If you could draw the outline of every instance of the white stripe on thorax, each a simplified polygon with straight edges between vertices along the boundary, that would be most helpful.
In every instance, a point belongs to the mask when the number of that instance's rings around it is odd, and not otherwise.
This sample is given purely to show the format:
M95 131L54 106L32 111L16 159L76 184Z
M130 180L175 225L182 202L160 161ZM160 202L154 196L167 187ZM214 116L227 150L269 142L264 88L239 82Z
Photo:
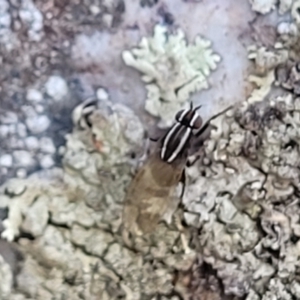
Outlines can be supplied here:
M179 144L173 153L167 161L169 163L171 163L177 156L180 152L184 146L186 142L189 137L191 130L191 128L187 127L186 126L186 131L184 135Z
M178 127L182 125L181 124L177 122L177 123L173 125L173 126L167 135L164 141L163 146L161 152L161 159L164 159L165 154L167 149L168 143L171 137Z
M198 117L198 113L195 113L190 123L189 124L190 127L185 126L180 123L183 119L190 111L191 110L188 109L184 110L179 118L177 123L173 125L173 126L167 135L164 141L161 152L161 159L164 159L168 146L169 141L171 140L172 136L176 131L178 127L182 126L186 127L186 131L179 144L174 151L167 161L169 163L173 161L182 150L186 143L189 137L191 130L190 126L191 127L193 127Z
M163 146L161 152L161 159L164 159L167 149L169 140L170 140L175 130L176 133L176 129L180 126L181 126L181 123L180 123L183 119L189 112L190 111L189 109L185 109L181 114L178 120L180 122L175 123L169 132L168 133L164 141Z
M189 125L191 127L193 127L195 122L196 122L196 121L198 117L199 116L197 112L196 111Z
M177 147L173 153L166 162L170 162L169 163L173 161L182 150L186 143L188 139L192 129L190 127L186 127L186 131L180 142L180 143ZM198 115L196 112L192 119L190 124L189 124L192 128L194 124L195 123L198 116Z
M185 109L181 114L178 121L181 122L185 116L189 113L190 109Z

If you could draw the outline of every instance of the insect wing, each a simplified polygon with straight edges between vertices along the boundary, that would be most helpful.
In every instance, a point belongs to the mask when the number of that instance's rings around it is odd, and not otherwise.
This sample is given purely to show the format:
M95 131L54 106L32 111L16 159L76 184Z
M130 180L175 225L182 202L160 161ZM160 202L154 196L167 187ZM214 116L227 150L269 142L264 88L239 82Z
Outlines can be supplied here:
M154 158L152 157L137 173L130 185L127 194L124 205L123 221L125 228L132 232L140 233L139 230L143 233L148 233L152 232L157 224L168 209L171 200L173 200L171 196L180 178L180 172L172 170L172 166L162 161L158 158Z

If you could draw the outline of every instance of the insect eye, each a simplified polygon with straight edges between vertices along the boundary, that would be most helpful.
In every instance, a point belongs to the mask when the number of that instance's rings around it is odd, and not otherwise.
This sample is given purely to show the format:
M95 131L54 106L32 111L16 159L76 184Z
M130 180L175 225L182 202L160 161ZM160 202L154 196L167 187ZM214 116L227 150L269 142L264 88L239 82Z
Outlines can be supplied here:
M202 123L202 119L199 115L196 120L193 125L192 124L193 129L200 129L202 125L203 121Z
M177 122L181 122L183 118L183 114L185 111L186 110L181 110L176 114L175 119Z

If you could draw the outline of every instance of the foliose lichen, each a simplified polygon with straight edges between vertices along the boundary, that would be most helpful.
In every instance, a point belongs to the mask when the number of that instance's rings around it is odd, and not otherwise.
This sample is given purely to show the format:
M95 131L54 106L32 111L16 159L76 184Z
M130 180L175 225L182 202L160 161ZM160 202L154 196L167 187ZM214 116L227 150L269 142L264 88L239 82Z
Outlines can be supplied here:
M205 155L199 164L188 170L190 182L183 200L186 210L184 216L186 223L201 230L197 240L203 250L203 260L211 266L223 284L225 294L249 299L292 299L298 295L294 285L298 283L299 231L299 199L298 195L299 183L299 153L298 149L299 137L299 115L297 111L299 104L299 98L290 92L281 91L280 95L270 94L271 86L274 81L273 69L268 71L266 77L260 77L258 91L262 89L269 92L262 93L262 97L253 99L253 94L258 95L255 91L243 104L212 121L213 128L210 139L205 142Z
M146 83L147 97L145 104L145 109L152 115L160 118L159 126L170 126L173 121L175 115L187 101L192 93L208 88L209 86L207 79L212 70L216 69L217 65L221 58L218 54L215 54L211 48L211 42L199 36L197 36L193 44L188 44L185 38L184 32L180 29L174 34L168 33L167 28L161 25L156 25L154 29L154 36L149 38L143 37L138 48L123 52L122 56L125 63L143 73L142 80Z
M275 9L275 6L277 2L276 0L249 0L250 3L252 8L255 12L258 12L262 14L266 14Z
M181 204L184 208L182 212L185 236L191 251L188 255L180 239L182 235L174 225L159 224L154 234L148 239L136 237L133 249L124 245L120 229L122 225L121 214L126 188L133 175L132 169L136 166L136 160L131 154L143 149L144 131L139 118L129 109L119 104L114 104L108 100L99 101L90 99L77 107L73 113L74 131L68 135L63 161L63 167L37 173L24 180L12 179L0 187L0 208L9 208L8 218L4 219L2 237L10 241L18 237L17 243L25 258L21 270L15 278L16 289L12 289L12 280L6 264L0 259L0 290L12 299L129 299L201 299L199 295L215 300L240 299L255 300L300 299L299 269L300 241L300 204L299 200L300 174L299 145L300 141L299 54L298 18L294 15L294 19L278 27L278 42L274 48L254 47L249 48L249 59L253 60L256 72L248 78L254 84L254 88L247 99L213 120L211 133L203 147L203 155L197 163L187 169L187 187ZM167 41L163 29L157 29L156 41L145 39L140 49L135 51L132 61L146 74L145 81L153 88L151 81L155 80L157 95L163 92L178 103L186 97L186 81L176 80L181 64L170 66L167 52L172 52L171 46L176 44L171 34ZM176 94L172 85L165 91L167 80L160 74L167 74L171 69L176 74L172 78L181 92ZM191 48L183 42L183 34L173 37L188 54ZM283 8L284 1L280 1L280 7L295 14L297 1ZM206 79L199 71L197 82L202 87ZM165 68L168 72L157 73L154 65L160 70ZM143 60L145 52L153 61ZM161 53L161 62L154 53ZM193 73L188 62L187 69Z
M13 275L10 266L5 261L1 255L0 256L0 293L1 299L5 300L7 299L8 300L11 293L12 288L13 284Z
M172 283L174 270L184 264L187 257L180 241L180 234L176 228L167 228L164 224L160 224L150 243L142 238L137 239L135 250L124 246L121 235L123 200L135 164L130 154L142 149L144 136L143 126L137 116L129 109L119 104L114 104L108 101L89 99L73 111L74 131L68 135L63 160L63 168L54 168L36 173L23 180L12 179L0 187L0 207L9 209L8 217L3 221L4 229L1 237L11 241L18 238L18 245L25 257L20 270L15 279L16 289L11 290L10 281L3 279L3 293L8 293L11 299L24 299L28 296L32 299L59 299L63 297L70 299L145 299L154 294L166 295L172 293L173 289Z

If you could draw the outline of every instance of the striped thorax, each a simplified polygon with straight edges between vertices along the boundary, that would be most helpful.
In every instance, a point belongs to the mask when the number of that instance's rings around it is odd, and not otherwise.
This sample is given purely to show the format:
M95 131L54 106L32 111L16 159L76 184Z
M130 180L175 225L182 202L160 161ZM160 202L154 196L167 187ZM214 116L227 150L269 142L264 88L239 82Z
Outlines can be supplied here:
M162 140L161 150L160 155L162 160L168 163L172 163L175 159L185 154L188 147L194 130L200 129L202 125L202 120L200 116L197 111L201 106L193 108L192 103L189 109L182 110L178 112L176 116L176 120L175 124L171 127L165 136Z

